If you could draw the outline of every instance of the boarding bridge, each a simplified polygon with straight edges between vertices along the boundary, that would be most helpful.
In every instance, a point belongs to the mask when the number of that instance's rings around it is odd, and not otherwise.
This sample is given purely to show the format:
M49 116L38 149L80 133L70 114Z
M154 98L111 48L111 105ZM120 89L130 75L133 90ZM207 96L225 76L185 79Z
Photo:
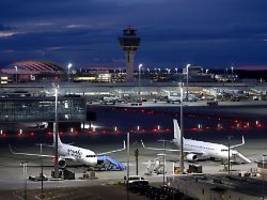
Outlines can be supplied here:
M15 97L0 97L0 123L7 123L30 122L54 122L55 118L55 97L51 96L47 97L21 96L17 96ZM58 99L58 122L81 122L86 121L86 102L83 97L59 96Z
M125 165L120 162L108 156L97 156L98 168L99 170L112 171L117 171L115 170L121 171L125 169Z

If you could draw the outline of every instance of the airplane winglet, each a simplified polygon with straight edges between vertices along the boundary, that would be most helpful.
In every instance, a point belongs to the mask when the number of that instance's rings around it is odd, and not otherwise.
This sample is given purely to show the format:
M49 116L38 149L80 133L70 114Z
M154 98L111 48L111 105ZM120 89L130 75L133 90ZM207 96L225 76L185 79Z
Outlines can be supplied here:
M100 156L101 156L113 153L120 152L126 150L126 144L124 139L123 144L123 148L118 149L106 152L98 153L95 155Z
M241 139L242 140L240 144L232 145L230 148L232 149L245 145L245 139L243 135Z
M16 154L13 150L10 144L9 145L9 149L12 154Z
M144 143L143 144L143 140L141 140L142 147L145 149L146 149L146 147Z
M242 142L243 146L245 143L245 139L243 135L242 136Z
M31 153L16 152L12 149L11 145L9 143L9 149L12 154L17 155L33 156L42 157L54 158L54 155L39 154Z

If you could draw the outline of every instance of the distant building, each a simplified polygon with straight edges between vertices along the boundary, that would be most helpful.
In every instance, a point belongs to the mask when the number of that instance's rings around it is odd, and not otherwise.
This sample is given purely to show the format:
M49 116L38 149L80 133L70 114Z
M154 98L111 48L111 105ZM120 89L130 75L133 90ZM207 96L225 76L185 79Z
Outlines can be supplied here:
M90 82L103 83L107 83L112 82L112 70L110 70L106 68L96 68L92 69L92 68L80 73L76 74L73 79L73 81L78 82Z
M198 75L203 73L203 67L199 66L190 66L188 69L190 75ZM185 68L187 67L183 68L183 74L187 74L187 69Z
M65 75L65 71L63 68L56 64L48 62L32 61L21 61L23 62L18 62L11 64L6 67L1 69L1 73L3 77L7 77L11 78L14 82L24 82L42 80L60 79Z

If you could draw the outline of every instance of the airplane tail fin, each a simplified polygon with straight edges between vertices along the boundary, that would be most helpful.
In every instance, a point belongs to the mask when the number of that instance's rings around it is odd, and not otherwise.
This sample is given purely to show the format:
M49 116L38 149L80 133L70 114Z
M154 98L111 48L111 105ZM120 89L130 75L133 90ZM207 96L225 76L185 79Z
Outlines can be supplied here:
M53 130L53 145L52 143L53 147L57 146L55 145L56 143L56 134ZM59 133L58 134L58 145L62 145L62 142L60 138ZM55 126L55 124L53 125ZM55 129L55 127L53 128Z
M178 143L179 144L180 144L181 134L181 130L176 119L173 119L174 131L174 138Z

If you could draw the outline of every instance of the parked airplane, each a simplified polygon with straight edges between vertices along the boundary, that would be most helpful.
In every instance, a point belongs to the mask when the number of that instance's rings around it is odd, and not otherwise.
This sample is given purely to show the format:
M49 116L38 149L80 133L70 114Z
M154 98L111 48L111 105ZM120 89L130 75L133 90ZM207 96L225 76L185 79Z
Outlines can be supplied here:
M163 91L167 93L166 100L167 98L167 103L172 103L172 104L176 103L180 103L181 102L181 98L180 93L168 91L166 90ZM191 102L195 102L199 100L200 99L193 94L189 93L188 96L188 101ZM184 92L183 97L183 101L185 101L186 100L186 96Z
M184 144L184 152L186 155L186 159L189 161L195 161L203 159L214 158L220 159L223 160L227 160L228 158L228 147L222 144L207 142L189 139L183 138ZM246 157L236 150L234 149L241 146L245 144L245 141L243 135L242 138L242 142L243 143L230 146L230 158L233 159L238 157L243 160L247 163L251 163L251 161ZM180 146L181 132L180 128L177 122L178 121L174 119L173 121L174 125L174 137L173 142L178 146ZM144 141L141 141L143 146L143 148L151 150L159 151L163 151L176 152L181 151L178 149L168 149L162 148L146 147L143 142Z
M98 165L102 164L103 160L101 159L98 160L97 156L101 156L117 152L124 151L126 148L125 142L124 140L123 147L123 148L111 151L96 154L94 151L76 146L75 146L68 144L62 143L62 142L59 136L58 137L58 152L59 156L58 163L60 168L64 168L67 166L67 162L70 161L70 162L74 162L90 167L95 167ZM36 154L30 153L24 153L14 152L11 147L9 145L11 153L18 155L34 156L38 157L49 158L55 159L55 155ZM55 148L55 145L56 137L54 133L53 138L53 144L48 146Z
M114 105L116 103L121 101L121 99L119 97L115 96L104 96L102 99L102 103L106 105L109 104L113 104Z

